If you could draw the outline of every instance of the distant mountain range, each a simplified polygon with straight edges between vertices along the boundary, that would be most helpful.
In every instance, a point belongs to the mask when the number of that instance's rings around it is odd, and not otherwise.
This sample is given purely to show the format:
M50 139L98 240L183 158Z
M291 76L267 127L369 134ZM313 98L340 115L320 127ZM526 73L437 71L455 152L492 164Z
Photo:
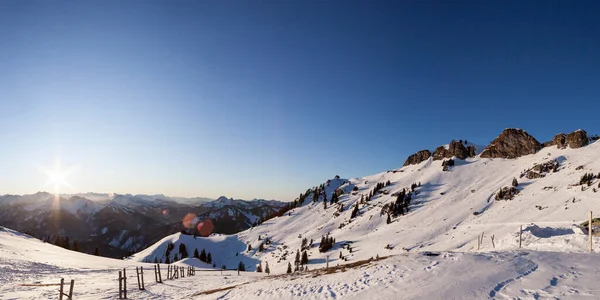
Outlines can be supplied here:
M0 226L6 226L52 242L59 236L77 240L79 250L91 253L97 248L101 255L120 258L129 253L141 250L165 236L185 229L181 220L188 214L194 214L200 221L210 217L215 226L214 232L230 234L249 228L260 220L276 214L289 204L275 200L236 200L222 196L217 199L169 197L164 195L146 195L87 193L54 195L47 192L39 192L31 195L8 195L0 196Z

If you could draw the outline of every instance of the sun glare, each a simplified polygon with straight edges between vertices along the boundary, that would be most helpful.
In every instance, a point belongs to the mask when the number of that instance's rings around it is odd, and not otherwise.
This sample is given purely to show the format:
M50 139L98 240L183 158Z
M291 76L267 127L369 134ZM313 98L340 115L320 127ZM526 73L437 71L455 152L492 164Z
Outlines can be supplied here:
M56 158L54 170L46 170L45 172L48 177L47 185L53 187L54 191L53 191L56 195L60 194L62 188L70 186L68 182L68 176L70 172L69 171L65 171L61 169L60 159Z

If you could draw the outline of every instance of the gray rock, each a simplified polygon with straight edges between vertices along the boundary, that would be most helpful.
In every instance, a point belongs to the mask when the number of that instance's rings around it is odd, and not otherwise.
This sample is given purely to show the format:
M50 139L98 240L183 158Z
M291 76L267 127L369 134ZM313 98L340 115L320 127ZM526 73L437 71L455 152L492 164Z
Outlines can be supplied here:
M512 128L504 130L501 134L484 149L480 156L483 158L515 158L527 155L534 154L541 149L542 145L532 136L523 130Z
M580 148L588 145L589 143L589 139L587 135L586 131L580 129L568 134L566 137L566 141L567 145L571 148Z
M430 158L432 153L428 150L421 150L416 153L409 156L406 160L403 166L405 166L417 164Z

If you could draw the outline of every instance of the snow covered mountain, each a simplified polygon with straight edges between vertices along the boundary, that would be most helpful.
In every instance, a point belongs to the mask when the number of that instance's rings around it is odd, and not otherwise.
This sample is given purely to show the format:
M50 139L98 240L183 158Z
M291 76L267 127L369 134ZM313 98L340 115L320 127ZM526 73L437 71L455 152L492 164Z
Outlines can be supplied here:
M78 241L80 250L91 253L97 248L103 256L122 257L129 253L143 249L165 236L185 229L182 223L183 216L192 213L203 219L211 218L215 225L215 232L234 233L249 228L258 220L274 214L288 204L282 202L261 200L249 201L228 199L227 201L214 200L210 201L206 198L172 198L162 195L130 195L89 193L57 196L46 192L39 192L32 195L8 195L0 196L0 225L9 227L54 242L57 236L66 237Z
M550 142L543 148L541 143L527 143L532 138L522 130L508 129L484 149L474 149L476 153L465 152L465 159L459 159L454 155L436 159L431 153L411 158L404 167L364 177L345 179L336 177L318 186L309 189L293 202L294 207L283 215L266 221L258 226L233 235L215 235L205 238L176 234L165 238L131 258L140 261L166 260L166 244L173 243L176 250L182 242L191 256L194 249L212 251L215 266L235 267L241 261L252 269L259 263L268 262L273 271L279 273L285 272L290 262L294 263L296 252L306 250L309 260L308 269L324 267L329 256L330 264L340 265L372 258L416 251L452 251L469 252L478 250L477 239L483 235L479 251L518 250L519 226L523 226L522 249L580 252L587 252L587 235L580 225L595 207L600 187L600 144L593 139L577 142L573 138L571 145L563 146ZM323 237L336 239L330 250L319 251ZM496 200L501 191L508 195L507 200ZM490 151L494 157L482 158L479 153ZM580 184L586 173L593 173L590 180ZM174 259L175 251L169 253L169 261ZM519 156L514 159L499 158L512 155ZM513 180L517 180L517 186L512 189ZM466 147L455 146L456 151Z
M543 144L521 130L507 129L486 148L459 141L433 151L423 150L411 155L403 167L364 177L344 179L338 176L305 191L278 217L257 219L258 225L235 234L215 234L203 237L180 233L164 236L153 245L120 262L106 262L106 266L133 266L155 261L209 268L235 269L242 265L249 271L238 276L233 272L198 272L199 276L147 286L148 292L132 291L132 298L177 297L207 299L331 299L498 299L599 298L600 290L595 283L600 279L597 268L600 258L589 251L586 228L582 224L595 208L600 189L600 143L576 132ZM0 231L0 263L0 292L13 298L39 296L39 290L28 290L17 284L33 280L10 271L19 268L64 270L63 266L49 267L38 262L43 259L36 251L47 252L21 234L5 229ZM114 275L100 270L85 270L84 262L69 269L71 275L81 279L83 287L78 296L97 297L114 291ZM206 206L236 218L241 217L233 207L241 209L249 204L222 197ZM111 202L98 212L130 213L136 211L128 205L141 201L137 199ZM195 250L211 254L210 264L193 257ZM268 263L271 275L254 272L259 264L264 271ZM52 279L42 273L34 276L36 281ZM288 268L305 270L286 275ZM597 253L600 243L596 238L592 245ZM86 280L88 272L94 273L94 281ZM200 225L201 218L194 218L194 226ZM90 258L90 266L97 266L97 262ZM44 297L51 297L50 292L42 291Z

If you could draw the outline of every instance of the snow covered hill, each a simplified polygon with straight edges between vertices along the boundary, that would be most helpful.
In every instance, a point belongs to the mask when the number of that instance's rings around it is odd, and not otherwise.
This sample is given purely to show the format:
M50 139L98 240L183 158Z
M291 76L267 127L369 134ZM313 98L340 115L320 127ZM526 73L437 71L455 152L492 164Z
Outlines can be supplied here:
M176 265L195 265L198 269L196 275L174 280L164 280L163 284L154 282L152 265L92 256L71 251L42 242L27 235L0 227L0 299L58 299L57 284L62 277L67 281L75 280L74 299L118 299L117 274L124 267L128 273L128 298L134 299L348 299L595 299L600 293L596 283L600 278L597 268L600 258L597 254L528 251L486 252L470 253L466 252L408 253L370 261L360 261L327 270L318 269L286 275L251 272L243 272L238 276L236 271L212 272L201 271L209 267L193 257L179 261ZM145 267L145 291L137 290L135 267ZM226 236L214 244L226 244L225 248L236 246Z
M231 236L217 235L205 238L176 235L167 237L148 249L134 255L134 259L141 261L165 260L164 245L169 241L175 244L185 243L189 251L206 248L220 253L213 258L217 266L236 267L240 260L252 268L260 262L268 262L275 273L286 272L288 262L294 262L296 251L300 250L303 238L314 241L308 249L309 269L324 267L328 255L332 266L370 258L416 251L477 251L477 236L484 235L480 251L518 250L519 227L523 225L522 244L524 250L587 252L587 234L579 225L597 205L599 179L593 179L590 186L578 184L582 175L590 172L596 174L600 172L600 142L579 149L547 147L535 154L513 159L484 158L476 157L458 161L447 171L442 171L442 161L427 160L421 163L361 178L333 179L322 185L322 191L317 198L313 198L316 187L308 191L302 204L283 216L271 219L258 226ZM407 214L391 217L391 224L387 224L386 206L392 206L401 190L409 190L416 183ZM541 174L545 177L530 179L520 176L537 165L549 162L559 162L556 170ZM518 180L517 193L513 200L495 200L496 193L503 187L510 187L514 178ZM337 241L331 250L321 254L318 249L321 238L328 235ZM385 185L367 201L360 202L371 193L378 183ZM337 190L340 195L338 204L330 204L331 199ZM257 251L267 238L271 241L262 252ZM351 217L355 206L359 206L357 216ZM326 209L323 201L325 194L328 200Z

